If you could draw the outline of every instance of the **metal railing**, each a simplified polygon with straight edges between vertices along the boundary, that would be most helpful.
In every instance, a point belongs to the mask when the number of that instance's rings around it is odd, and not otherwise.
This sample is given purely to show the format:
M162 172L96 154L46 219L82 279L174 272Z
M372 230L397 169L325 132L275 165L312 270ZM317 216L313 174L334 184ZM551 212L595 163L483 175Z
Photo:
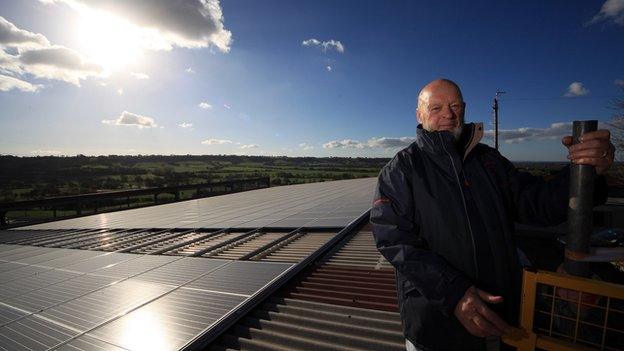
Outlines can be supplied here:
M270 187L270 181L269 177L256 178L187 185L104 192L72 196L67 196L36 200L32 200L4 203L0 203L0 228L8 228L43 222L77 217L99 213L155 205L165 202L172 202L190 199L183 199L182 192L187 191L195 191L191 198L199 198ZM42 219L27 215L33 211L46 212ZM159 201L159 196L164 194L174 195L170 201ZM140 197L151 197L147 202L136 201ZM14 213L19 211L25 214L21 218Z
M616 284L544 271L525 270L523 276L522 303L519 329L511 336L503 338L503 342L516 347L520 351L534 350L538 348L542 350L621 350L624 344L624 286Z

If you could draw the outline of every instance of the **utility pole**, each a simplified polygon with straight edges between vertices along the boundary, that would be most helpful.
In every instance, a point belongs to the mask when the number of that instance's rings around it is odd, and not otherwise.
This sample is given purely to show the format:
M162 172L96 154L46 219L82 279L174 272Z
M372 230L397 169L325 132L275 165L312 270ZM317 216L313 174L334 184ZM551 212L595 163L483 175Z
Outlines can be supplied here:
M493 107L494 118L495 136L494 134L495 140L495 149L498 150L499 146L499 131L498 112L499 108L498 101L498 97L506 92L498 90L497 91L494 98Z

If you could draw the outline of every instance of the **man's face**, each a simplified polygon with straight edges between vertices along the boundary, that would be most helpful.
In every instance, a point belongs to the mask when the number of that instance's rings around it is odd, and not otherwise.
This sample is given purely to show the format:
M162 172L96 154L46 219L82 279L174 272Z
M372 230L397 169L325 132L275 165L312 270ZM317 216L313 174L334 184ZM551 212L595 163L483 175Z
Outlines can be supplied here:
M417 112L418 121L422 124L423 128L428 131L451 131L457 139L463 126L465 107L461 94L453 85L443 82L434 82L425 87L419 95L419 104Z

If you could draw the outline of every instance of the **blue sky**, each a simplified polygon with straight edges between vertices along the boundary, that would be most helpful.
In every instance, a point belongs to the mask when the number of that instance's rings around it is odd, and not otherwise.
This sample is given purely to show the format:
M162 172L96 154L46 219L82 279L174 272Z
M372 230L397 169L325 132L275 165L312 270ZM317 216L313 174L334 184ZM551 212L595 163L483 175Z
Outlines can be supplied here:
M256 155L389 157L414 138L416 123L414 114L417 91L432 78L447 77L461 84L467 105L467 121L483 121L490 129L492 97L498 88L507 92L501 99L502 152L512 160L564 160L566 153L558 140L570 129L568 123L576 119L610 120L613 111L607 107L613 98L624 94L624 0L576 1L231 1L181 1L177 7L167 0L90 1L80 0L0 0L0 154L26 155L177 154L251 154Z

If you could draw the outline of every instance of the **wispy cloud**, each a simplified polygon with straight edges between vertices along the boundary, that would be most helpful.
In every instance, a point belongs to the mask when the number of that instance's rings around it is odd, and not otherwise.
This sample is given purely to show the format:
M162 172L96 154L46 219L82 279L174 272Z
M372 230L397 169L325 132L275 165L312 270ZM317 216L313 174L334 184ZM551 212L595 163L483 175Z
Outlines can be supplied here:
M12 77L0 74L0 91L9 91L15 89L26 92L35 92L42 88L42 85L34 84Z
M200 102L198 105L199 108L204 109L212 109L212 105L207 102Z
M306 150L310 150L314 149L314 146L310 144L306 143L300 143L299 146L301 149Z
M124 93L124 89L122 88L118 88L117 91L118 95L123 95Z
M240 149L253 149L258 148L261 146L257 144L247 144L245 145L240 146Z
M615 78L614 83L616 86L624 88L624 79L616 79Z
M32 155L39 156L53 156L60 155L61 153L61 151L57 150L46 149L42 150L43 149L37 149L39 150L34 150L30 152Z
M123 111L120 116L116 119L110 120L102 120L103 124L119 126L130 126L140 128L153 128L157 127L153 118L132 113L127 111Z
M184 71L187 73L192 74L197 73L190 67L189 67Z
M231 144L232 142L231 140L217 139L208 139L203 141L202 140L201 144L208 145L216 145Z
M229 110L231 109L231 106L227 104L223 104L223 107Z
M302 45L305 46L319 47L325 52L332 49L336 50L339 53L344 53L345 47L340 41L332 39L326 41L322 41L313 38L302 41Z
M584 96L589 94L589 90L588 89L584 87L583 83L579 82L573 82L568 86L567 91L564 95L566 97L573 97Z
M590 25L599 22L607 21L608 22L610 21L618 25L624 25L624 0L606 0L603 4L599 13L594 16L587 24Z
M397 138L385 137L375 137L369 139L365 142L361 142L357 140L349 139L338 140L330 141L324 144L323 143L323 148L328 149L338 149L336 148L355 149L374 148L393 149L402 148L410 145L415 139L414 137L401 137Z
M188 129L193 127L193 124L191 123L183 122L177 125L179 126L179 127L184 129Z
M554 140L562 138L563 136L570 135L572 127L572 122L558 122L550 125L550 127L544 128L523 127L515 129L499 130L499 139L508 144L520 143L530 141L552 139ZM494 130L487 130L484 135L488 138L494 138Z
M401 148L409 146L412 142L416 141L414 137L405 137L395 138L381 137L379 138L373 138L369 139L367 143L369 147L392 148Z
M146 80L150 78L151 77L147 74L138 72L135 72L131 73L131 75L132 77L138 80Z
M338 140L330 141L328 142L323 144L323 148L328 149L347 148L362 149L367 147L367 145L356 140L348 139L344 139L342 140Z

